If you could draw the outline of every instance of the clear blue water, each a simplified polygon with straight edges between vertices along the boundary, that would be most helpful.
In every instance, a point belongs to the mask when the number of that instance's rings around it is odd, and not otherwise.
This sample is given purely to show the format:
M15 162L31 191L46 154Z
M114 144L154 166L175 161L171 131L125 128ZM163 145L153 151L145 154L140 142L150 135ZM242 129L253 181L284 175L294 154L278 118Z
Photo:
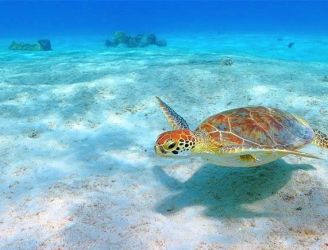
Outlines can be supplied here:
M192 128L196 128L205 118L221 111L243 106L262 105L279 108L293 113L305 119L314 127L328 134L328 1L92 1L85 1L0 1L0 195L0 249L216 249L220 247L238 249L264 248L275 249L323 249L327 243L328 152L311 146L304 151L320 156L323 160L306 159L289 156L259 168L223 168L209 164L197 158L181 160L159 158L154 152L154 143L159 134L170 129L154 97L159 96L180 113ZM168 42L166 47L153 46L133 48L122 46L106 48L105 41L117 30L133 35L152 32ZM7 48L12 41L34 43L41 38L51 39L52 51L14 51Z
M162 1L156 0L148 1L18 1L0 1L0 35L5 36L9 34L30 36L31 34L39 36L90 34L102 34L118 30L124 30L130 32L176 32L180 33L187 32L246 32L250 33L259 32L269 33L274 32L295 32L305 34L327 34L328 19L327 15L328 5L327 1L271 1L267 0L255 1Z
M50 38L56 51L71 50L96 49L103 49L104 40L110 37L116 31L124 31L130 34L147 33L153 32L167 40L170 44L169 48L199 53L213 53L245 55L283 59L313 61L328 61L326 54L328 44L327 37L328 33L327 29L328 21L327 13L328 5L327 1L0 1L0 44L3 52L12 40L32 42L40 38ZM292 50L286 49L287 45L292 42L297 44Z

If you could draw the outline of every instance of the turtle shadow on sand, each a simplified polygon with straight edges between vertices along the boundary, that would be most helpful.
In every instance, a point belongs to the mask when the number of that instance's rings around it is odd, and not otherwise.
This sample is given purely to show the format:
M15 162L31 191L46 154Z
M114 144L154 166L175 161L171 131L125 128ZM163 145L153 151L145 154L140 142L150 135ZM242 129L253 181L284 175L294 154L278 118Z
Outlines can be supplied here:
M246 168L224 168L209 164L204 165L185 182L181 182L170 176L159 166L155 166L153 170L155 175L164 186L174 193L157 204L156 211L167 215L176 213L187 207L196 206L201 206L205 208L205 215L210 217L243 218L269 216L275 215L270 211L263 211L257 212L249 210L244 206L266 198L275 194L289 182L293 172L300 169L305 170L310 170L314 169L311 165L303 164L294 165L289 164L282 160L277 161L260 167Z

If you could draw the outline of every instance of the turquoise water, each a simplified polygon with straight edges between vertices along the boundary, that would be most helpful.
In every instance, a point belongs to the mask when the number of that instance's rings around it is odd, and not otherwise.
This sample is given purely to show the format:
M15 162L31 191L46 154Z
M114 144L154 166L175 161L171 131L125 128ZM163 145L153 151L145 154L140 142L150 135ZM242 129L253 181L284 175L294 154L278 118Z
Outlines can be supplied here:
M0 188L2 199L0 206L0 249L213 249L224 248L249 249L265 247L279 249L301 248L324 249L327 239L328 152L310 145L305 151L320 156L323 160L308 159L290 156L258 168L227 168L215 166L196 158L181 160L159 158L152 150L158 134L170 129L158 106L155 96L159 96L187 120L191 128L196 128L206 117L228 109L252 105L262 105L279 108L303 117L313 126L327 133L328 113L328 37L326 33L326 2L247 2L181 2L175 6L173 2L70 2L14 2L1 2L0 35ZM104 43L117 29L132 34L155 32L158 37L167 41L167 47L150 46L143 48L128 48L124 46L105 48ZM41 38L50 38L53 51L12 51L7 48L12 40L34 43ZM231 66L223 63L227 58L231 61Z

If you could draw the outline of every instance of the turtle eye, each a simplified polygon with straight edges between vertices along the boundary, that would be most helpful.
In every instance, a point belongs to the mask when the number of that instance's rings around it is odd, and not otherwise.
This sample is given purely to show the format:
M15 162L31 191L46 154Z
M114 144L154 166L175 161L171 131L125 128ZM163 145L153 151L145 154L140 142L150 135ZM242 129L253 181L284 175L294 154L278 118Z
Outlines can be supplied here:
M168 150L173 149L176 145L176 143L175 142L170 140L170 141L167 142L164 146L165 149Z

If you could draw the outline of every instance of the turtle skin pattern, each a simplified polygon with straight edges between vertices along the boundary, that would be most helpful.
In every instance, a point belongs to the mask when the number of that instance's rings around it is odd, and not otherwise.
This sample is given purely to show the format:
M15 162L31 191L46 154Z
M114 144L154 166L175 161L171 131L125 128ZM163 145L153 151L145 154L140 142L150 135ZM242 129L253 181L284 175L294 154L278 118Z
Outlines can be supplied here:
M297 149L309 143L313 140L315 135L313 130L306 122L295 116L287 112L284 112L278 109L259 106L228 110L212 116L205 120L195 131L205 132L213 142L223 146L237 145L245 147L260 148L275 148L293 150Z

